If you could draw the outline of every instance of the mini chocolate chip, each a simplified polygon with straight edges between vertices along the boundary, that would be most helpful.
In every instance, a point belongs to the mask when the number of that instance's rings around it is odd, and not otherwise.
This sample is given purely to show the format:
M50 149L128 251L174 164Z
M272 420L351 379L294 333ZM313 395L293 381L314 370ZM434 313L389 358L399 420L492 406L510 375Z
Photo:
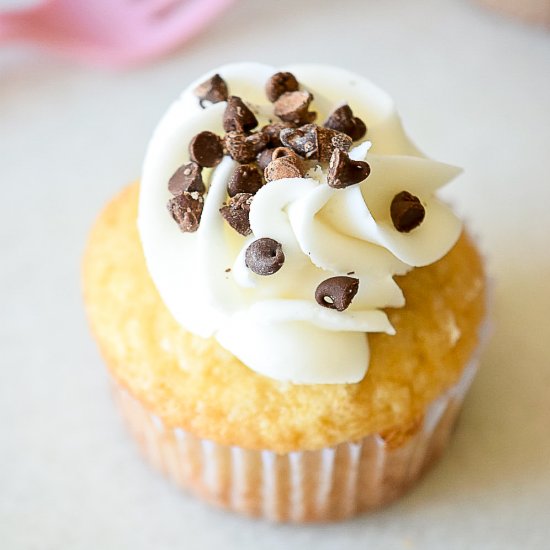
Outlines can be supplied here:
M352 143L351 138L344 133L329 129L320 127L318 130L319 148L319 160L322 162L329 162L332 155L333 151L337 149L346 152L350 150Z
M282 249L282 245L276 241L270 238L261 238L252 242L245 251L245 264L250 270L259 275L267 276L276 273L282 266L285 260L285 257Z
M324 127L343 132L349 135L354 131L355 125L353 114L351 108L346 104L334 110L325 122Z
M308 91L295 91L293 92L287 92L280 96L274 104L274 114L286 122L290 122L298 125L310 123L315 120L317 113L308 111L309 106L314 97Z
M220 208L220 212L222 216L232 228L245 237L251 233L249 217L250 207L253 199L253 195L249 193L239 193L229 200L227 205L225 205Z
M260 189L263 184L262 174L261 173L255 164L244 164L237 167L233 173L228 183L228 193L231 198L240 193L254 194Z
M406 191L403 191L395 195L391 203L390 209L390 213L393 224L398 232L407 233L419 226L423 222L425 215L425 209L419 198Z
M279 122L277 123L273 123L262 127L261 132L267 136L268 140L268 147L278 147L283 145L280 139L280 132L287 128L292 128L296 126L291 123L287 122Z
M266 94L270 102L275 102L283 93L288 92L297 91L299 88L299 83L293 74L289 72L278 72L271 76L266 85Z
M298 154L307 159L317 159L323 162L327 162L330 160L333 150L337 148L347 152L352 145L352 141L350 137L343 133L326 128L320 127L315 124L308 124L296 129L285 129L281 131L280 135L282 143L286 146L291 148Z
M260 132L254 132L246 136L246 141L252 148L255 154L258 154L268 146L268 137L264 133Z
M178 224L182 232L195 232L199 226L204 204L203 196L197 192L185 192L169 200L167 207L173 218Z
M313 124L309 124L298 128L283 129L280 133L280 139L283 145L287 146L306 159L315 159L318 155L318 146L317 125Z
M367 131L367 127L365 123L359 118L358 117L354 117L355 125L355 129L354 131L350 136L354 142L362 138L366 135Z
M305 170L303 160L290 149L288 148L281 147L274 150L272 154L272 160L267 166L264 171L264 176L268 182L269 181L286 178L300 178L304 176Z
M254 114L245 104L239 96L230 96L227 100L227 105L223 115L223 127L226 132L238 131L239 132L248 132L257 126L258 122Z
M178 195L185 191L191 192L195 191L201 193L205 193L205 187L203 182L201 173L202 169L196 162L190 162L179 167L169 179L168 186L169 191L174 195Z
M318 304L325 307L339 311L343 311L348 308L357 293L359 286L359 280L355 278L346 276L336 276L322 281L318 286L315 292L315 298Z
M240 163L246 164L254 161L256 157L267 145L267 139L265 135L260 132L253 133L247 136L247 135L241 132L228 132L224 137L224 145L227 152L233 159Z
M280 179L289 178L300 178L304 176L297 165L284 159L278 159L270 162L263 173L268 182Z
M202 108L204 108L203 101L208 101L212 103L216 103L226 101L228 97L228 88L226 83L219 74L215 74L209 79L202 83L194 90L194 94L199 98L199 102Z
M261 171L263 172L270 162L271 162L274 149L270 148L271 149L265 149L260 153L257 155L256 160Z
M281 147L283 146L275 148L272 152L272 160L288 157L294 162L298 164L302 160L291 148L287 147Z
M368 163L363 161L355 161L349 158L347 153L338 149L334 149L329 163L329 167L327 175L327 182L330 187L337 188L344 188L362 181L367 178L370 173L370 167Z
M325 127L344 133L351 137L353 141L359 140L365 135L367 128L363 121L357 117L354 116L350 107L346 104L334 110L324 124Z
M223 157L223 149L221 139L215 134L208 131L203 131L196 135L191 141L189 145L189 153L192 161L196 162L200 167L213 167L220 163Z
M224 146L230 156L239 163L247 163L252 162L255 157L255 153L251 144L247 142L246 138L247 136L243 132L228 132L224 137Z

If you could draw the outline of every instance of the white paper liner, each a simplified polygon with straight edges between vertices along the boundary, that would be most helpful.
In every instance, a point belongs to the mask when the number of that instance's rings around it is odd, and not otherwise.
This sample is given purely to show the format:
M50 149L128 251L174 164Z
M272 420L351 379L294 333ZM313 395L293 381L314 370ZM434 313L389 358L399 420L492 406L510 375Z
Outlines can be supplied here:
M279 454L269 451L257 451L224 445L198 438L179 428L169 430L158 417L150 413L144 406L117 383L113 384L115 399L131 431L148 460L159 470L183 488L214 504L239 512L272 520L296 522L339 520L385 505L403 493L441 454L446 445L463 400L477 369L477 353L464 370L459 381L429 406L417 431L400 446L396 446L378 434L369 436L357 442L343 443L331 448L314 451L301 451Z

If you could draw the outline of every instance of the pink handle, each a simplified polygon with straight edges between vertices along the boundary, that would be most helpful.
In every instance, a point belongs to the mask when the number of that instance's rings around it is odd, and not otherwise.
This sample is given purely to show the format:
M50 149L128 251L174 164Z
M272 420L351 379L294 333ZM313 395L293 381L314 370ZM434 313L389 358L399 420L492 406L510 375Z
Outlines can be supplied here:
M180 45L199 34L207 24L232 4L236 0L188 0L179 11L162 26L162 33L144 45L146 50L136 55L116 57L106 60L106 64L114 66L129 66L134 65L175 49Z
M18 41L24 41L29 39L30 21L32 10L19 10L17 11L9 11L0 14L0 43L4 43Z
M33 8L0 13L0 44L15 41L38 42L53 51L99 64L122 67L136 65L174 49L197 34L215 17L235 0L142 0L144 5L174 7L167 11L165 16L145 17L139 1L134 3L127 0L117 0L130 18L126 34L128 41L110 41L109 32L113 30L108 25L120 26L119 36L125 33L123 13L119 8L113 12L115 16L112 21L102 21L96 17L87 18L77 17L79 3L86 4L81 0L69 0L59 2L45 0ZM103 14L112 0L89 0L90 3L97 2L96 9L91 15ZM57 36L64 29L62 24L46 25L46 22L59 23L58 18L65 23L75 19L71 32L64 36Z

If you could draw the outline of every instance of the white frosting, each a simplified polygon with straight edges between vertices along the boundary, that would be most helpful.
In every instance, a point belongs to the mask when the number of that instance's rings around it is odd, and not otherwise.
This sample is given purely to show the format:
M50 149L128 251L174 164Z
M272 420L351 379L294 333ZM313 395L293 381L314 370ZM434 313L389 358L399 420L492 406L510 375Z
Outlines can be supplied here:
M296 65L280 69L260 64L244 63L223 66L198 78L169 109L154 132L145 160L141 189L138 224L148 269L166 306L185 329L203 337L215 336L220 344L256 372L283 381L298 383L355 383L365 376L369 359L367 332L395 332L382 308L404 306L404 296L392 276L434 262L448 252L458 238L462 226L450 209L436 198L433 192L460 173L457 168L424 158L405 134L391 99L370 82L345 70L319 65ZM226 224L218 210L226 200L226 185L237 163L227 157L212 171L203 171L207 190L200 227L196 233L182 233L166 211L168 179L181 164L188 161L188 144L195 134L206 129L221 135L224 101L202 109L192 91L197 85L217 72L227 81L231 95L241 96L256 111L261 127L272 117L272 107L265 97L265 81L278 70L290 70L315 97L310 109L317 111L320 124L337 105L347 102L368 127L367 140L351 149L350 158L369 161L372 173L363 183L336 190L326 184L326 174L319 166L309 171L304 178L280 179L262 186L253 199L249 218L253 235L244 238ZM286 260L280 270L271 276L258 276L246 267L243 253L254 239L268 237L281 242ZM341 312L318 305L314 298L316 286L328 277L350 274L359 279L359 290L348 309ZM391 221L388 208L394 196L404 189L420 198L427 212L422 224L409 233L398 233Z

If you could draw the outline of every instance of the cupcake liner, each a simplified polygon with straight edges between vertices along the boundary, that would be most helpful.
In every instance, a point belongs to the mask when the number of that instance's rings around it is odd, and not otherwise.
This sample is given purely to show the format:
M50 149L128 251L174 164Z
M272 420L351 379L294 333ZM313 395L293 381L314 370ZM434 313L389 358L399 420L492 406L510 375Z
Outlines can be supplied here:
M457 383L429 405L423 417L412 430L408 427L393 433L371 435L357 442L349 442L315 451L298 451L280 454L265 450L250 450L198 438L182 429L166 427L160 418L152 414L122 386L113 381L115 399L132 433L149 462L180 486L209 502L238 512L275 521L302 522L339 520L383 506L401 495L441 454L447 443L463 400L477 369L477 354L466 367Z
M550 29L550 0L478 0L479 3L512 16L517 17L525 21L543 26Z

